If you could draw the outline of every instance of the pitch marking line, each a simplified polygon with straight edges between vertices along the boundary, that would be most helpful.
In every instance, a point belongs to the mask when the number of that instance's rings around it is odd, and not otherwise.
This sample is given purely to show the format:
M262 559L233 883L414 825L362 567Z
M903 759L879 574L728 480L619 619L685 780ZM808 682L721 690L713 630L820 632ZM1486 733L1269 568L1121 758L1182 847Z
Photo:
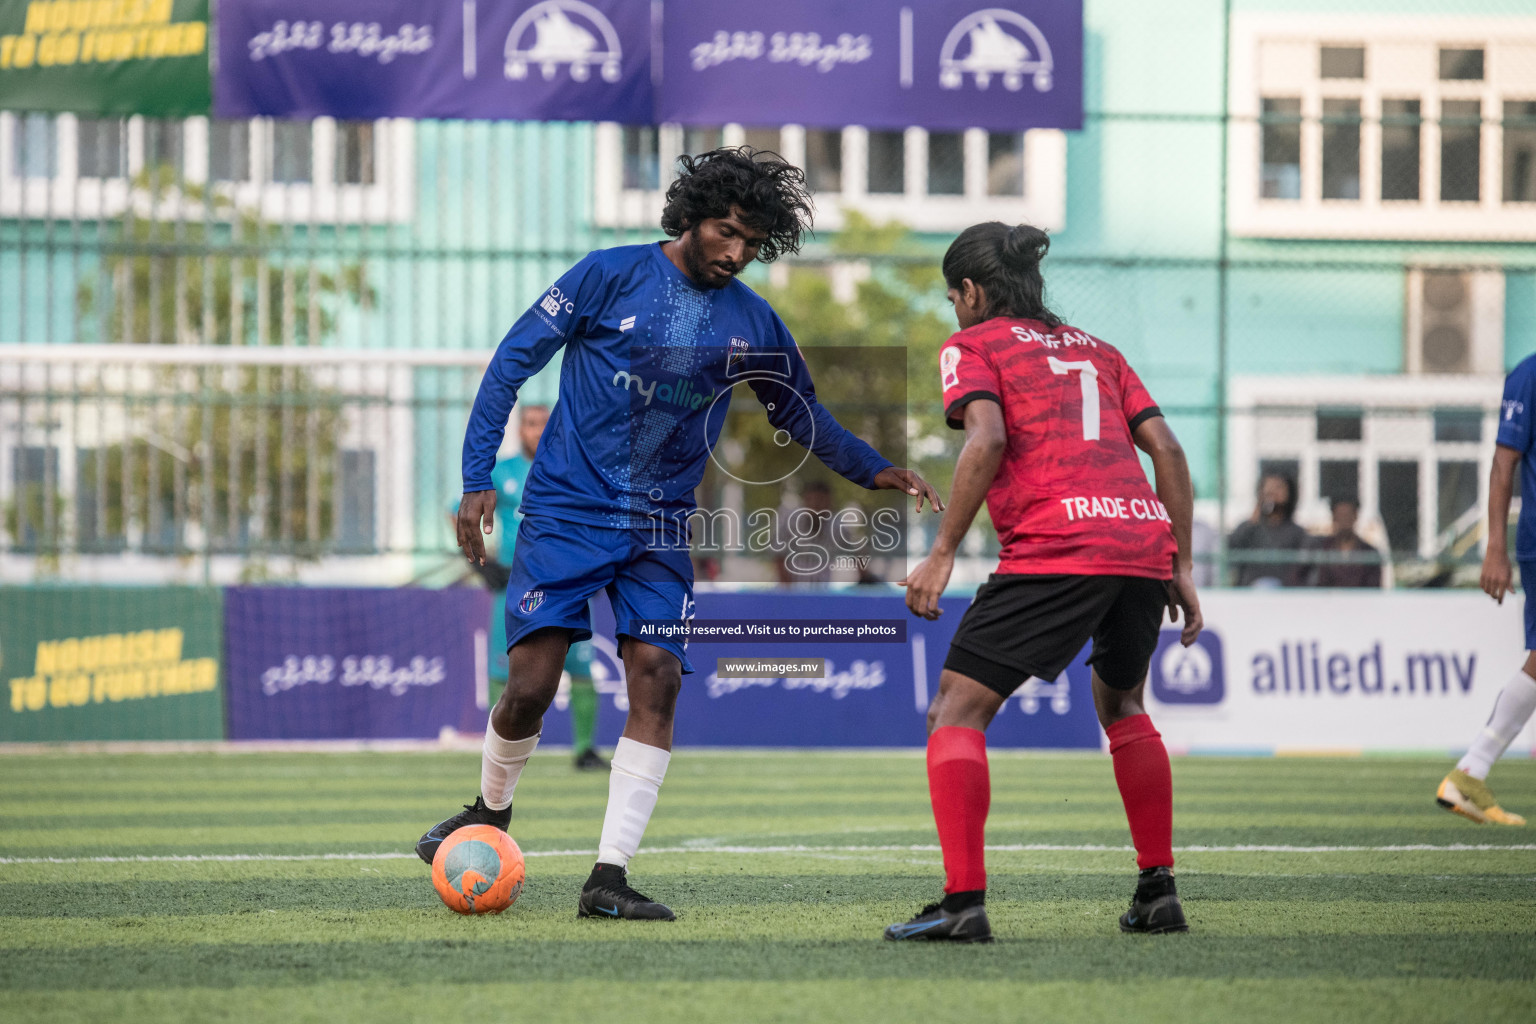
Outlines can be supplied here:
M379 861L415 859L414 852L351 852L318 854L238 854L65 857L0 857L0 865L111 863L171 863L202 862L224 863L269 862ZM1370 846L1358 845L1264 845L1195 845L1175 848L1181 853L1348 853L1536 851L1536 844L1411 844ZM941 852L937 844L906 845L867 845L821 846L799 845L759 846L681 846L646 848L640 852L648 854L737 854L744 855L814 853ZM1135 852L1132 846L1081 844L999 844L986 846L987 852ZM596 856L596 849L567 849L561 850L523 851L526 858Z

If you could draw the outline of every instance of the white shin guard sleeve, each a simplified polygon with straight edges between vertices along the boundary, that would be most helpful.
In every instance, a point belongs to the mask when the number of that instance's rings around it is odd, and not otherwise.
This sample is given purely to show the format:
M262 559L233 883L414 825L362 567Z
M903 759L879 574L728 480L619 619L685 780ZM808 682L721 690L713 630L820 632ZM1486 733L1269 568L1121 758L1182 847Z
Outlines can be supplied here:
M611 761L610 792L598 850L598 862L624 867L637 851L657 800L670 758L669 751L643 744L628 738L620 738Z
M1524 727L1536 709L1536 681L1521 670L1509 681L1497 697L1490 718L1456 767L1477 779L1485 779L1494 764Z
M538 743L539 734L520 740L506 740L497 733L492 723L488 720L482 754L481 797L487 807L493 810L503 810L511 804L517 782L523 769Z

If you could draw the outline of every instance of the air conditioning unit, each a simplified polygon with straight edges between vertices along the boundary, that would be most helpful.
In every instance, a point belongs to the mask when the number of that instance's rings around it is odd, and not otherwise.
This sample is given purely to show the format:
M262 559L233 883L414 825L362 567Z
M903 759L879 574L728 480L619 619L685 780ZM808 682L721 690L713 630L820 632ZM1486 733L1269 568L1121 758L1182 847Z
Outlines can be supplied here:
M1405 337L1405 371L1411 374L1464 374L1501 375L1504 371L1504 330L1505 280L1502 268L1482 268L1418 266L1408 268L1406 284Z

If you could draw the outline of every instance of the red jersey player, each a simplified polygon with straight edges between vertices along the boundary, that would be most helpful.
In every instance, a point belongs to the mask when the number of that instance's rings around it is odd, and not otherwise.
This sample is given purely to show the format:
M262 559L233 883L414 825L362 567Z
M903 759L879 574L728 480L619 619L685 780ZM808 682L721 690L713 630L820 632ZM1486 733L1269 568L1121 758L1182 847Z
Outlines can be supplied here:
M904 579L910 611L934 620L957 550L984 498L1002 545L1000 566L978 592L957 628L928 717L927 776L947 874L943 901L884 931L887 940L991 941L985 906L984 825L991 797L984 731L1004 702L1030 675L1054 680L1091 638L1092 696L1105 729L1141 872L1129 911L1119 919L1123 931L1159 933L1188 930L1172 875L1170 768L1165 749L1140 700L1166 607L1175 621L1184 613L1183 644L1192 644L1203 625L1191 572L1192 486L1182 448L1124 356L1108 344L1063 323L1044 306L1040 263L1049 241L1039 229L992 222L967 228L948 249L942 268L960 328L940 352L945 420L966 432L950 500L932 552ZM1151 456L1157 489L1150 487L1135 448Z

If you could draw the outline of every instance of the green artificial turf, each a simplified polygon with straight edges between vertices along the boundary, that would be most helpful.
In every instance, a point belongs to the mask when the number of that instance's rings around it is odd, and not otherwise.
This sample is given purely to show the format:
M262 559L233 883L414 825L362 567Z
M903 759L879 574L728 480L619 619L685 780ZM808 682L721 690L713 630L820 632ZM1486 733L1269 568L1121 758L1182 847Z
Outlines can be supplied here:
M529 855L527 888L502 916L462 919L440 905L423 864L406 855L418 834L474 795L478 757L462 753L380 754L22 755L0 759L0 1018L9 1021L581 1021L585 1022L1050 1020L1177 1021L1530 1021L1536 1001L1536 829L1478 827L1435 808L1432 791L1449 765L1432 759L1183 759L1174 761L1180 887L1193 931L1182 937L1121 936L1115 925L1133 886L1134 864L1108 758L994 753L989 845L1009 847L988 854L995 946L954 948L882 943L879 931L939 895L942 878L920 754L680 753L674 760L642 853L631 866L634 884L679 912L675 924L576 920L575 895L590 865L606 796L606 775L575 773L558 751L533 758L518 794L512 832ZM1536 763L1501 763L1491 781L1507 808L1536 812Z

